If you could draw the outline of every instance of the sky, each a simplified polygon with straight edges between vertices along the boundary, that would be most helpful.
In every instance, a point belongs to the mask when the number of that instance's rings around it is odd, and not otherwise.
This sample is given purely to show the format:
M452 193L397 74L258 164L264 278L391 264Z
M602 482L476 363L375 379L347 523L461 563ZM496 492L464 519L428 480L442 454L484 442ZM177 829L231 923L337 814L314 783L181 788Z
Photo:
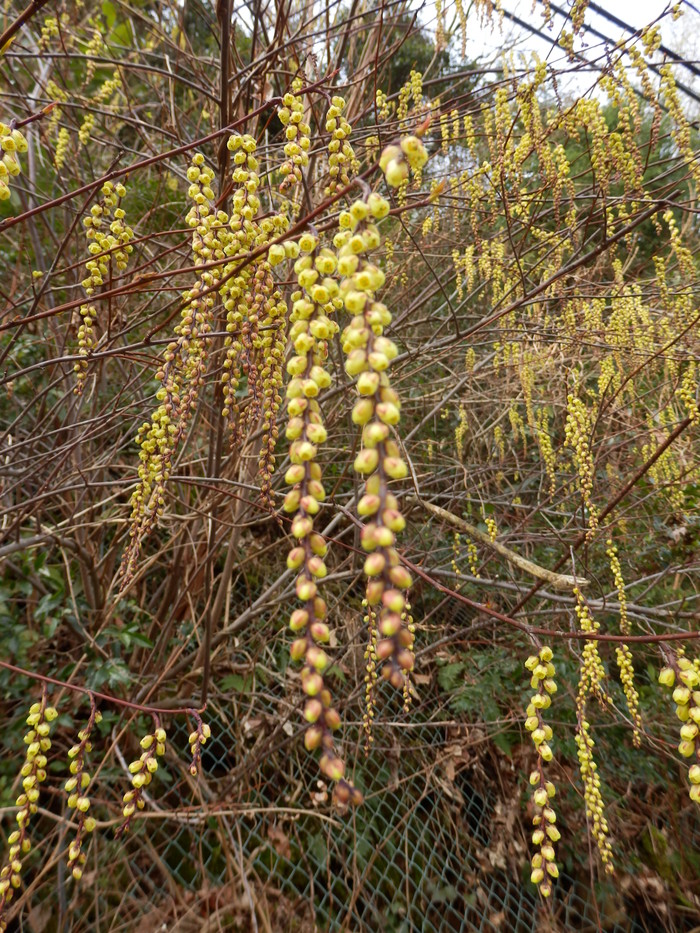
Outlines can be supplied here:
M700 63L700 13L694 11L689 4L684 4L684 15L675 23L669 14L661 22L662 43L680 56ZM596 0L599 5L634 28L640 28L650 23L671 6L668 0ZM466 55L468 59L477 56L497 56L504 43L498 28L494 31L479 24L478 18L473 13L468 19ZM565 67L565 59L561 50L553 49L551 44L523 30L506 19L504 23L504 34L512 38L521 37L522 41L518 47L524 52L536 51L542 58L548 57L549 61ZM503 8L523 20L538 26L542 24L541 5L538 1L533 13L533 0L503 0ZM594 12L587 10L585 22L609 38L612 43L629 34ZM696 93L700 94L700 80L685 68L678 68L676 73L679 80L689 85ZM576 77L570 90L580 91L584 77ZM564 20L556 14L554 18L555 30L562 27ZM591 47L600 46L601 40L591 36L588 40ZM556 0L556 6L569 8L569 0ZM697 103L687 100L691 110L697 110ZM700 10L700 0L694 0L693 5ZM655 59L659 64L663 58L659 52Z

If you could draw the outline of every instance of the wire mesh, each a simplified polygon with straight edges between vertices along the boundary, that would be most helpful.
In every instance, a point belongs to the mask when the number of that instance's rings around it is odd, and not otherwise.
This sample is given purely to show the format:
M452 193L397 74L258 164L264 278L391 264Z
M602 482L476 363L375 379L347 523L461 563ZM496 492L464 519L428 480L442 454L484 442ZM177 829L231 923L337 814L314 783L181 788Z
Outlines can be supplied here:
M426 720L406 728L377 724L375 746L366 762L360 755L356 777L368 793L363 807L343 815L328 812L328 796L311 761L291 756L291 767L282 775L273 756L264 763L256 781L239 797L236 830L229 853L221 843L221 828L216 818L195 828L164 820L148 835L161 861L147 864L139 888L162 888L162 866L166 864L173 883L185 889L200 890L205 883L215 888L225 886L230 856L253 890L271 890L287 899L301 915L311 918L315 929L336 933L342 930L441 933L461 931L533 933L541 928L540 904L520 872L528 863L516 867L493 855L511 842L497 835L507 830L495 819L494 800L474 787L465 771L447 781L437 761L449 740L444 726L430 721L423 706L418 714ZM563 874L556 890L555 907L561 930L597 929L590 892L580 890ZM213 772L224 771L230 761L230 747L237 737L226 727L214 735L204 763ZM250 717L269 723L280 712L276 698L261 694L247 711ZM209 783L211 813L231 798L230 782L226 775ZM170 793L168 802L179 810L193 802L184 794ZM304 800L315 802L318 810L301 805ZM186 741L184 731L172 743ZM610 931L631 929L614 924Z

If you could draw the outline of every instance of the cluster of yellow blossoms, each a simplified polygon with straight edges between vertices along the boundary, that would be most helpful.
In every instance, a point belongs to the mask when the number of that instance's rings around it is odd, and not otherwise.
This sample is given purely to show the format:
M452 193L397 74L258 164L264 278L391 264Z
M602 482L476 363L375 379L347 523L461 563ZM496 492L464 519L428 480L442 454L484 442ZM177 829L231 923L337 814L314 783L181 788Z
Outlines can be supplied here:
M85 834L91 833L96 825L95 819L87 815L90 808L90 800L86 792L91 780L89 772L85 769L86 763L85 756L93 750L90 738L94 725L100 722L102 717L93 705L88 724L78 733L79 743L69 749L68 756L71 760L69 768L71 776L64 785L69 795L67 801L69 808L77 810L78 816L78 826L75 838L69 847L68 860L68 868L76 881L81 879L86 858L82 850L82 844Z
M91 257L86 263L87 276L81 283L88 298L92 297L98 289L108 283L113 268L121 272L126 269L129 256L133 250L131 242L134 236L133 229L124 222L125 212L120 203L127 191L122 183L105 182L101 189L101 199L90 208L90 214L82 220ZM80 306L79 313L81 321L78 332L78 353L82 358L73 366L76 377L75 393L80 394L83 390L88 370L88 358L95 345L94 323L97 316L97 309L91 301Z
M355 458L355 471L366 478L364 492L358 504L358 513L366 521L361 534L361 545L368 554L363 567L367 579L367 603L377 614L376 660L383 665L382 673L394 686L403 688L406 700L408 696L408 675L414 667L414 626L407 622L405 591L411 584L411 576L401 564L395 545L396 536L406 525L396 497L389 489L389 481L406 477L408 469L391 434L400 419L399 395L391 388L388 372L391 362L399 354L396 345L382 334L391 321L389 309L375 297L385 280L384 273L368 259L368 254L380 245L380 235L375 222L388 215L389 202L372 192L363 200L356 201L339 216L340 231L334 239L338 254L338 272L342 277L340 293L345 309L354 316L341 335L347 373L356 380L356 388L360 397L353 407L352 421L362 428L362 449Z
M166 731L156 723L153 733L149 733L141 739L140 744L143 751L139 758L131 762L129 766L129 771L131 775L132 789L124 793L122 811L125 821L117 831L116 836L120 836L128 830L136 810L141 810L145 807L144 794L144 788L150 784L158 768L158 758L165 754Z
M577 724L575 739L581 775L584 786L584 801L592 835L596 842L605 871L611 874L613 870L612 850L608 837L608 825L605 816L597 764L594 759L595 742L590 734L590 725L586 716L587 698L592 694L609 703L611 699L601 687L605 672L598 650L598 642L593 638L587 638L583 648L578 691L576 700ZM573 592L577 600L575 609L581 631L593 635L600 627L592 616L579 588L575 587Z
M327 112L325 128L331 135L331 139L328 145L329 157L329 170L330 180L326 190L327 195L333 194L337 187L339 181L344 185L348 185L350 181L350 173L356 170L357 162L353 148L349 141L352 128L343 115L345 100L339 96L334 96Z
M43 693L41 701L33 704L26 721L30 728L23 738L27 746L25 760L21 770L23 792L16 799L16 804L19 809L15 817L18 829L12 832L8 838L9 850L7 863L0 868L0 933L7 929L6 910L16 890L20 886L23 860L32 847L28 834L28 826L31 816L37 812L40 784L46 779L47 753L51 746L49 735L52 722L57 718L58 714L55 708L47 705L46 695Z
M11 197L10 184L10 179L19 175L21 171L21 166L17 155L27 152L28 146L26 139L20 130L0 122L0 147L2 154L0 161L0 200L7 200Z
M314 520L326 495L320 466L316 461L319 445L325 442L327 435L317 397L332 381L325 367L329 341L337 332L338 326L331 317L339 304L339 287L334 277L338 259L330 249L319 249L318 238L307 232L299 240L300 254L294 265L298 288L293 294L291 338L294 351L286 366L291 378L286 391L289 417L286 436L290 443L289 455L291 463L284 480L291 488L284 500L284 511L294 515L291 530L296 543L287 557L287 568L299 572L296 581L296 595L304 606L291 613L290 627L297 636L291 647L291 659L304 662L301 677L302 688L307 698L304 711L306 721L305 746L310 751L321 749L320 766L325 778L336 782L335 798L342 803L360 803L363 795L345 778L345 764L336 751L333 734L340 726L340 717L334 705L323 675L331 662L323 646L331 640L327 622L328 606L318 592L318 584L327 574L325 541L314 529Z
M200 773L201 767L201 750L211 736L211 730L209 725L203 722L196 713L196 727L189 735L188 740L192 757L192 762L190 766L190 773L194 778Z
M700 743L698 739L700 727L700 673L695 665L687 657L679 657L674 666L665 667L659 674L659 683L673 689L673 700L676 705L676 714L681 723L678 751L683 757L695 760L689 769L690 799L700 804Z
M530 734L537 753L537 765L530 775L530 784L533 789L533 802L534 806L532 843L540 850L533 855L531 862L531 881L538 886L542 895L547 898L552 892L551 881L559 875L553 844L561 838L556 825L556 815L550 803L555 794L555 785L544 777L544 763L552 760L553 755L549 742L552 737L552 728L544 722L542 711L551 707L551 696L558 690L554 680L555 668L552 662L552 649L544 645L536 655L530 656L525 663L525 667L531 674L530 686L534 691L527 709L525 727Z
M406 136L401 139L399 144L387 146L383 151L380 160L380 167L384 173L388 185L393 188L397 188L406 182L409 177L409 170L420 172L428 160L428 154L421 140L416 136Z
M227 315L223 381L224 389L223 415L229 422L232 444L242 438L247 428L263 419L263 438L259 457L262 498L270 504L271 475L274 469L274 452L278 435L277 416L282 400L283 365L287 334L286 325L287 305L272 275L271 267L288 254L281 244L274 244L267 253L240 268L242 255L265 244L286 231L289 222L285 214L276 213L258 220L260 206L258 164L255 139L247 134L230 136L227 146L232 153L234 192L225 254L228 261L223 270L221 293ZM236 397L241 381L245 377L248 387L249 404L242 411ZM296 244L288 244L289 254L295 253Z
M295 184L301 182L302 176L302 169L308 165L308 152L310 148L310 125L304 121L304 104L300 92L303 86L303 81L301 77L296 77L292 83L291 92L286 93L283 98L283 105L278 111L278 117L285 129L286 142L284 149L287 158L280 168L280 174L284 177L280 186L280 190L283 194Z
M221 266L208 267L209 260L224 259L223 237L227 215L214 209L214 193L210 186L214 176L213 170L206 165L202 153L196 153L188 170L189 187L188 194L193 203L187 217L188 225L193 228L192 247L195 265L204 267L195 285L183 294L183 307L180 320L175 329L175 339L167 345L156 377L161 384L156 396L159 403L149 422L143 423L136 438L140 448L139 482L131 498L132 511L129 543L122 559L122 586L126 586L133 574L143 538L150 532L164 508L165 485L169 477L174 453L194 411L206 370L208 355L208 336L211 332L216 285L221 274Z

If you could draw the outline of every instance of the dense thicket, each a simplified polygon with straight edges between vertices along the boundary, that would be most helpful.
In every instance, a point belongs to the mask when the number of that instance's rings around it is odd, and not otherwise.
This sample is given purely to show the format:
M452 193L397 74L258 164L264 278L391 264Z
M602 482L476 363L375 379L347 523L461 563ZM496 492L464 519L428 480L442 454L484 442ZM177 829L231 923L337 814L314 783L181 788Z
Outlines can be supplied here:
M285 807L351 827L388 781L383 765L394 760L454 795L464 775L509 819L508 844L490 838L491 864L536 889L539 907L555 926L574 885L588 886L600 928L691 929L700 913L696 810L700 797L700 657L697 653L698 437L697 127L685 114L695 105L697 68L661 43L662 25L698 17L686 3L613 43L588 30L587 2L538 5L527 25L552 45L547 58L505 46L496 60L464 56L476 24L510 22L489 0L415 10L405 1L378 6L181 0L7 4L0 21L0 246L3 263L0 365L0 712L4 723L0 794L7 838L0 874L0 926L22 916L36 929L118 929L140 929L137 918L168 892L168 922L178 929L193 912L227 928L305 928L295 905L273 921L255 896L277 877L248 877L238 821L264 779L275 847L291 847ZM191 893L173 873L163 827L181 825L208 827L192 834L192 865L226 854L227 902L217 907L194 867ZM373 863L355 831L353 898L316 922L340 930ZM409 744L413 723L447 731L438 751ZM416 922L408 894L386 929ZM393 886L418 884L406 854ZM319 842L296 836L300 864ZM160 881L155 895L142 880L155 863ZM470 900L460 889L451 899L467 917Z

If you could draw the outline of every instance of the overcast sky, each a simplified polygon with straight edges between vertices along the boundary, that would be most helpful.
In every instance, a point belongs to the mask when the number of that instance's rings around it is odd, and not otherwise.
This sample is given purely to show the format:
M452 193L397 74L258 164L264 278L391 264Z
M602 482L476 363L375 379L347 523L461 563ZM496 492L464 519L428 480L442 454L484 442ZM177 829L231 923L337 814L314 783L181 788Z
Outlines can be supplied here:
M669 14L660 21L663 44L679 55L700 64L700 14L686 4L684 15L675 23ZM597 4L637 30L652 22L672 5L667 0L597 0ZM473 12L468 18L466 58L497 56L505 42L500 31L481 26L478 18ZM567 68L566 57L560 49L552 48L552 44L518 27L506 18L503 24L504 35L511 39L519 38L518 49L524 53L535 51L553 65ZM503 9L538 28L543 26L541 3L537 3L533 12L533 0L503 0ZM623 29L589 10L585 22L608 38L612 44L624 37L631 37ZM677 68L677 78L700 95L700 80L685 68ZM587 77L583 75L571 80L568 87L562 85L562 89L580 92L596 80L592 74ZM588 47L587 52L593 60L602 53L602 40L589 34L584 40ZM553 39L564 24L563 17L554 15ZM454 15L454 6L447 0L446 16L448 24ZM697 113L698 104L686 98L688 109ZM569 8L569 0L558 0L556 5L562 8ZM655 59L660 64L663 56L659 53ZM700 9L700 0L694 0L694 6Z

